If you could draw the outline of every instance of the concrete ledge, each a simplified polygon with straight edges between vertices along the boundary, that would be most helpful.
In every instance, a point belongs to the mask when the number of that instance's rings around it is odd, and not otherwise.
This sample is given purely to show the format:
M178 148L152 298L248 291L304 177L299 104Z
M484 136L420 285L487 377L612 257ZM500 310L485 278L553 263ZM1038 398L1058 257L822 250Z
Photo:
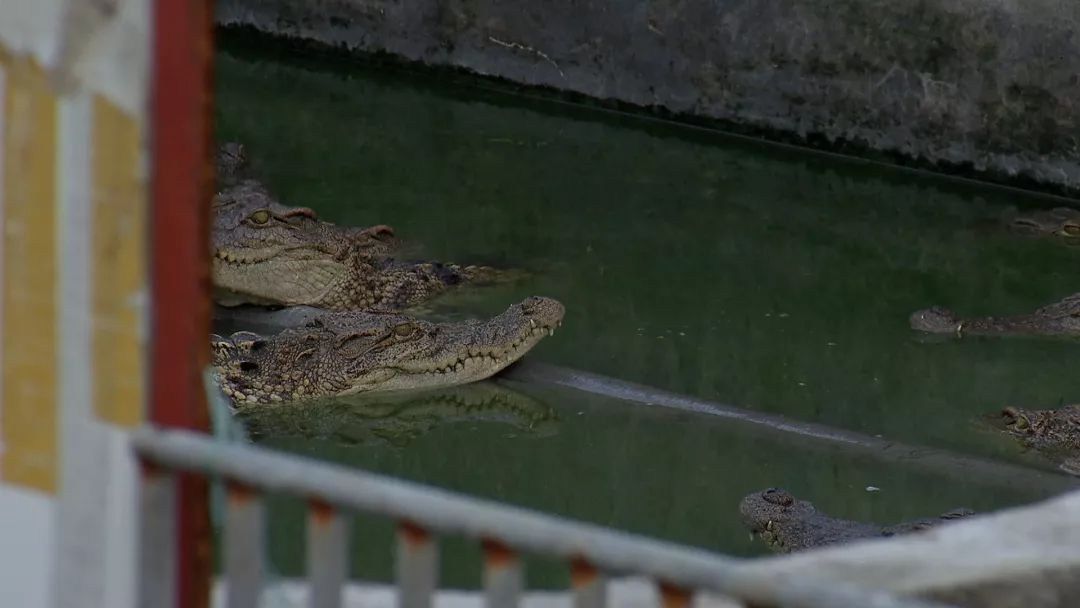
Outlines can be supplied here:
M852 153L946 168L991 180L1072 195L1080 194L1080 35L1080 4L1071 0L908 0L798 0L790 3L765 0L635 0L619 3L601 0L568 0L548 3L483 0L217 0L217 23L224 25L246 25L271 34L296 37L363 52L384 52L407 60L457 68L602 99L718 121L737 130L767 132Z

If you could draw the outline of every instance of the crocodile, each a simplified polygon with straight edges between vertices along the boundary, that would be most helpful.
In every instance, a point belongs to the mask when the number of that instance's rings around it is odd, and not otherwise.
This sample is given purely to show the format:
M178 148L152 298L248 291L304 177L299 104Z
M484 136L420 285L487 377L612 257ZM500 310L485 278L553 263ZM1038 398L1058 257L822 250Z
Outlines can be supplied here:
M486 379L524 356L545 336L552 335L563 319L564 305L553 299L533 296L509 307L506 311L486 321L472 320L455 323L435 323L392 312L354 311L327 313L316 317L301 327L291 328L269 337L241 330L227 338L212 334L212 372L223 392L237 404L299 402L352 394L427 389L464 384Z
M1080 210L1064 207L1059 207L1048 210L1040 210L1024 214L1016 213L1007 214L1006 220L1007 226L1015 233L1033 236L1059 238L1070 244L1080 243Z
M345 227L321 220L313 209L282 204L259 180L242 177L248 160L241 144L229 141L218 147L217 160L219 183L225 186L212 199L212 268L215 302L228 308L245 304L264 306L308 306L331 311L360 310L401 310L430 299L459 284L480 284L513 281L526 275L522 271L498 269L486 266L396 259L403 248L392 227L383 224L362 228Z
M912 329L928 333L964 335L1031 335L1054 336L1080 336L1080 293L1076 293L1027 314L962 318L949 309L939 306L934 306L914 312L909 319Z
M254 442L267 437L296 437L325 441L342 445L371 445L388 444L394 447L404 447L419 437L437 428L458 424L492 423L506 426L516 435L537 438L549 436L557 432L559 417L555 409L530 396L491 381L480 382L432 391L356 395L312 402L303 407L246 405L236 408L236 413Z
M953 509L937 517L913 520L890 526L886 526L837 518L818 512L811 502L795 498L789 491L778 488L770 488L749 494L742 499L739 508L743 523L774 552L784 553L872 538L882 538L922 531L974 514L972 510L964 508Z
M1037 309L1031 313L1005 316L992 316L964 319L948 308L933 306L916 311L908 318L912 329L928 333L947 334L1073 336L1080 335L1080 292ZM1003 222L1013 233L1046 238L1055 238L1070 244L1080 244L1080 210L1064 207L1020 213L1014 209L1004 215Z
M215 164L217 184L219 189L232 186L250 177L250 160L243 145L239 142L229 141L219 145L216 153Z
M994 416L993 425L1017 438L1027 449L1032 449L1055 464L1062 470L1073 475L1080 475L1080 404L1072 404L1053 409L1036 410L1010 406L1003 409Z

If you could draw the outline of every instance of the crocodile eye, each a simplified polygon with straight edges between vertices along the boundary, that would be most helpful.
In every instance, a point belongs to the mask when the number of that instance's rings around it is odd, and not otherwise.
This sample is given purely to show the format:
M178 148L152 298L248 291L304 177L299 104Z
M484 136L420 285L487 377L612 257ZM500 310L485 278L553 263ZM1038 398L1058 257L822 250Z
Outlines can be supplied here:
M407 337L413 334L420 328L416 323L403 323L395 326L393 330L394 335L398 337Z
M1067 223L1063 225L1063 230L1067 235L1074 236L1080 235L1080 225L1072 223Z
M1018 430L1026 430L1030 425L1030 420L1016 408L1011 406L1005 408L1002 411L1002 415L1007 426L1011 426Z
M260 225L264 225L269 221L271 216L269 210L262 209L255 212L249 216L249 220L254 223Z

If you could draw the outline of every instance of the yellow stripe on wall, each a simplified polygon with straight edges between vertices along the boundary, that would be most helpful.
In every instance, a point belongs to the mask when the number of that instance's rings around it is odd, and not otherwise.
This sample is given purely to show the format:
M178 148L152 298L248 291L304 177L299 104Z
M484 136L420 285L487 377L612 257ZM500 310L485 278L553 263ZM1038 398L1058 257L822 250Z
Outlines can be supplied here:
M56 196L55 175L56 149L56 101L49 88L45 72L27 57L0 56L5 72L3 158L5 230L3 236L3 404L0 410L0 440L3 444L0 473L4 481L55 494L57 487L57 445L56 254L55 231Z
M147 246L146 186L141 174L142 133L137 118L127 114L101 95L94 97L92 139L92 253L92 287L93 325L92 341L95 413L103 420L126 427L136 426L143 420L144 400L144 343L141 338L143 303L147 296L146 266Z

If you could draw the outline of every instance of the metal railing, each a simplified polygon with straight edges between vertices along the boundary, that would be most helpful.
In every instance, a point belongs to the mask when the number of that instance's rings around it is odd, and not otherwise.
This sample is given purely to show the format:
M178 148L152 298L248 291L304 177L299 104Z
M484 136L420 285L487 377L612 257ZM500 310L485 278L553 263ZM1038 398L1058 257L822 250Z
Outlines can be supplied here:
M339 607L347 575L347 536L342 511L357 511L392 517L397 523L396 574L400 606L410 608L431 607L437 581L438 558L434 532L480 540L484 550L484 585L488 607L516 606L523 589L523 573L518 551L561 558L569 562L575 607L605 607L607 578L611 576L645 576L657 582L664 607L687 606L694 590L709 591L754 606L780 606L796 608L943 608L937 604L822 580L752 580L734 570L741 560L480 499L253 446L221 444L200 433L143 429L133 432L131 441L144 467L140 509L139 606L174 607L176 472L224 476L228 489L224 545L228 608L256 608L262 592L262 540L266 528L260 493L269 490L308 499L308 573L311 607Z
M229 608L258 607L263 585L263 510L260 492L280 492L309 500L307 564L311 607L340 607L347 569L344 511L358 511L388 517L398 522L396 572L400 605L409 608L429 607L437 587L438 555L434 534L456 534L480 541L485 552L483 582L488 607L516 606L522 592L523 580L519 551L565 559L570 565L575 607L605 606L607 578L613 575L644 575L657 583L664 606L688 606L694 591L704 590L757 606L779 606L805 608L941 608L941 604L905 598L825 580L759 580L736 571L740 560L462 495L435 488L246 445L222 444L205 435L186 431L143 428L133 432L130 440L143 465L140 512L139 605L175 608L175 512L176 472L187 472L222 477L228 487L224 537L224 573L226 580L226 603Z

